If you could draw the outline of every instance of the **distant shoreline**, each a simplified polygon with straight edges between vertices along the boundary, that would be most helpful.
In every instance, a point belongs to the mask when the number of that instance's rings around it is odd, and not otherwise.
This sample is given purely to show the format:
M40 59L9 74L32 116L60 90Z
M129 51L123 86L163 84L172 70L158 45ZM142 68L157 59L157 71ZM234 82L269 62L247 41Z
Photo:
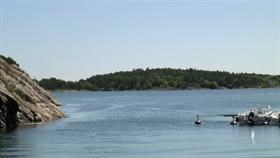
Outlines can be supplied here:
M224 88L210 89L205 88L193 89L195 88L191 89L156 89L140 90L135 90L137 89L131 90L113 90L109 91L101 90L48 90L48 91L53 93L60 92L124 92L128 91L126 92L133 91L148 91L146 92L153 91L190 91L207 90L238 90L261 89L279 89L280 87L271 87L261 88L255 87L252 87L248 88L231 88L233 89L228 88Z
M78 90L101 91L112 91L135 90L178 90L211 89L227 89L250 88L267 88L280 87L280 75L272 75L249 73L232 73L224 71L214 71L198 70L190 68L191 69L178 69L166 68L150 69L134 69L131 71L123 71L112 73L100 75L96 75L86 79L82 79L78 81L66 81L59 79L54 78L44 79L38 81L39 85L44 88L48 90Z

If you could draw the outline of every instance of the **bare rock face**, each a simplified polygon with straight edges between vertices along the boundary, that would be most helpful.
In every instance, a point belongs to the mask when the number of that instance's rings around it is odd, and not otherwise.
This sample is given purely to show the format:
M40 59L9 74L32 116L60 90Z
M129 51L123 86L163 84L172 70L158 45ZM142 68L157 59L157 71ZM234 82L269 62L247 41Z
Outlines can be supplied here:
M29 123L37 123L44 122L65 117L65 115L60 109L59 104L55 98L48 92L42 88L34 81L30 78L28 74L23 71L16 63L11 62L4 57L0 55L0 128L21 125Z

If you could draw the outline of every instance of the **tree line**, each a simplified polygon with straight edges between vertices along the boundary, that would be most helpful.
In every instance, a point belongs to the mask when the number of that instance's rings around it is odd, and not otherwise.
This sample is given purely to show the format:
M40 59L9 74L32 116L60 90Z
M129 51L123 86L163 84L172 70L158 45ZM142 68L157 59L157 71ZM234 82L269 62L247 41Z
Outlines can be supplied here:
M191 69L180 69L162 68L152 69L146 68L148 69L134 69L131 71L123 71L107 74L99 75L95 75L91 77L86 79L82 79L78 81L66 81L59 79L54 78L44 79L38 81L39 85L48 90L79 90L102 91L110 91L133 90L140 90L163 89L202 89L200 88L213 89L226 88L230 89L237 88L263 88L280 87L280 75L269 75L250 73L231 73L223 71L210 71Z

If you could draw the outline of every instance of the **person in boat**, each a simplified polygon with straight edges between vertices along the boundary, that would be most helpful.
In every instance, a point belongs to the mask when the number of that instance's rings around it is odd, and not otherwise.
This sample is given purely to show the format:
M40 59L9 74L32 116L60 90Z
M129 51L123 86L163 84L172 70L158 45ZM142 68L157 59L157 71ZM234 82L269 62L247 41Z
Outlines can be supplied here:
M253 125L254 124L254 120L253 119L255 114L254 113L252 109L248 116L248 123L249 125Z
M253 110L251 110L248 116L249 116L249 119L253 119L255 114L254 114Z

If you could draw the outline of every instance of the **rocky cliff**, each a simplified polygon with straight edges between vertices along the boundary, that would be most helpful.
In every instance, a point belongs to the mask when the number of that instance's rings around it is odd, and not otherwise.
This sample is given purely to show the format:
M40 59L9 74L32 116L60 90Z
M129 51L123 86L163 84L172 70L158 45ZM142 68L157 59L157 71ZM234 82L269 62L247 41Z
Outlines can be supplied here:
M55 98L48 92L39 86L37 82L33 81L27 73L20 69L17 63L13 60L0 55L0 128L21 125L29 123L35 123L44 122L65 117L65 115L60 109L59 104Z

